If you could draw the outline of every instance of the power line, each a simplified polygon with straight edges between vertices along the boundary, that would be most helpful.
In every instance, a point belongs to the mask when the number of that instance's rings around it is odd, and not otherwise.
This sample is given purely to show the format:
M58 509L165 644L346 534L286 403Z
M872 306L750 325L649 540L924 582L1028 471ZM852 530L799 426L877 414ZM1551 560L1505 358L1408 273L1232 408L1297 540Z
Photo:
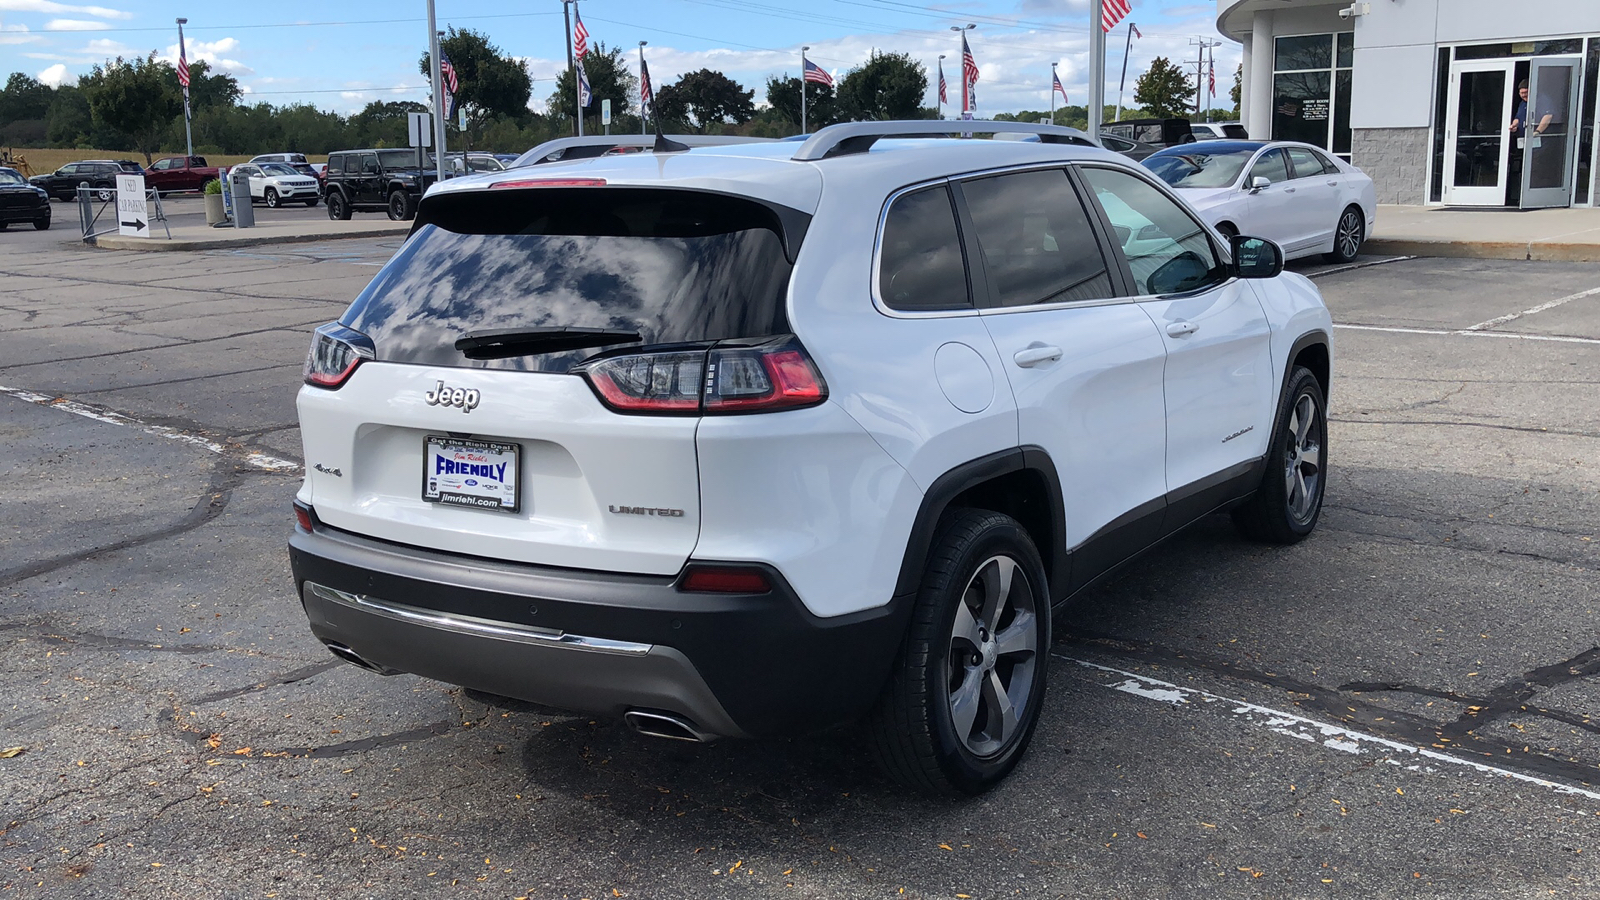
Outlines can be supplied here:
M189 26L189 31L244 30L283 28L334 27L387 24L417 24L425 22L425 18L408 18L337 21L279 23L249 23L245 24ZM56 34L65 35L95 33L167 32L171 30L170 25L161 27L107 28L47 30L42 32L29 32L35 34ZM460 21L555 16L560 14L552 12L527 13L483 15L455 17L449 21Z

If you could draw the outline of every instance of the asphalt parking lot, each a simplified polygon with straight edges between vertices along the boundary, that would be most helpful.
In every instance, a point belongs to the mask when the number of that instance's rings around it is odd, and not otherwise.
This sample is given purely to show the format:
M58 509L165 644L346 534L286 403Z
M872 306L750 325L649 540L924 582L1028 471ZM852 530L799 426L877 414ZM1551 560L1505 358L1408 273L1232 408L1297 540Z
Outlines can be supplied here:
M72 232L9 231L0 241L0 643L0 749L24 748L0 761L0 897L1008 897L1576 897L1600 895L1600 577L1600 407L1600 266L1410 258L1342 269L1311 267L1338 324L1327 510L1315 536L1288 550L1246 544L1220 516L1152 553L1059 621L1045 716L1027 759L1000 789L970 802L936 802L904 794L881 777L850 733L797 742L693 745L644 739L617 723L490 708L442 685L403 675L385 679L335 661L309 634L290 582L285 547L301 457L293 405L310 328L337 317L399 241L346 241L193 254L142 254L81 250Z

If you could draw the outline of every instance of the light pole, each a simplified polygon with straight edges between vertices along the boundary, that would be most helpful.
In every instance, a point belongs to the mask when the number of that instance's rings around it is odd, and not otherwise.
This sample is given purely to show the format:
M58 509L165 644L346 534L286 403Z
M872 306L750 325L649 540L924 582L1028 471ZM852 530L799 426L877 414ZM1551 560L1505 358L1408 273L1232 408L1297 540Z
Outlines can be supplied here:
M800 49L800 133L805 136L805 50L811 50L810 46L803 46Z
M640 119L641 121L641 136L646 134L645 86L645 82L648 77L645 68L643 50L648 42L644 40L638 42L641 71Z
M946 55L942 54L938 56L938 75L939 81L936 91L936 104L939 119L943 121L942 106L944 99L944 90L945 82L942 70L942 62Z
M1089 6L1090 18L1089 24L1090 38L1089 107L1087 111L1087 131L1092 140L1098 141L1104 112L1105 88L1105 31L1103 26L1104 0L1093 0Z
M969 89L970 85L967 76L966 61L970 51L967 45L964 32L977 28L976 24L969 23L964 26L950 26L950 30L961 33L963 51L960 66L962 88L961 92L962 100L962 111L964 115L969 112Z
M186 51L184 44L183 25L187 23L187 18L176 18L180 40L180 52L179 63L186 69L182 74L183 97L186 139L187 155L192 157L194 153L192 139L189 82L189 74L187 70Z
M430 55L430 75L432 86L433 142L436 153L436 179L440 182L445 181L443 88L441 74L440 47L438 32L436 27L435 0L428 0L427 6Z

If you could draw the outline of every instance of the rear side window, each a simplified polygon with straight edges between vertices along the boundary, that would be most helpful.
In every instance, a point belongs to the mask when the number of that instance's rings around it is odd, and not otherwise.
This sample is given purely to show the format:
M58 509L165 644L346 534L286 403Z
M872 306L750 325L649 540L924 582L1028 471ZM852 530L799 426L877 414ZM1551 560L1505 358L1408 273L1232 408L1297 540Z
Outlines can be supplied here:
M1109 273L1083 205L1063 170L1055 169L1006 174L963 182L961 188L973 221L990 291L990 303L999 308L1106 298L1113 294Z
M1285 148L1294 171L1294 178L1305 178L1319 176L1323 173L1323 164L1312 151L1304 148Z
M600 348L487 360L466 358L454 343L469 333L504 329L583 328L637 332L643 340L616 344L611 349L630 351L661 344L699 344L789 333L786 298L791 266L785 254L782 223L774 210L749 200L702 192L621 188L539 188L456 193L433 198L423 204L421 225L348 310L340 322L372 338L379 361L564 373ZM791 211L786 221L801 222L805 215Z
M879 261L879 294L885 305L895 310L920 311L963 309L971 307L965 262L949 189L942 185L905 193L893 201L885 221Z

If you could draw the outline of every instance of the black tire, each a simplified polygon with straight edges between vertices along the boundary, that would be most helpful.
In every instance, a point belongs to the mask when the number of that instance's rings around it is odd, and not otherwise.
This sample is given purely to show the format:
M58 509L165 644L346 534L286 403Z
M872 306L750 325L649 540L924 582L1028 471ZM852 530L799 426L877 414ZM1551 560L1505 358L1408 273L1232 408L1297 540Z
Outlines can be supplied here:
M1226 238L1231 239L1239 234L1238 228L1230 222L1223 222L1216 225L1216 230Z
M277 191L271 187L267 187L264 191L263 199L267 207L275 209L280 207L282 203Z
M1269 446L1266 470L1255 496L1232 512L1234 523L1246 537L1263 542L1284 545L1294 544L1311 533L1320 517L1327 481L1327 442L1326 409L1323 390L1310 370L1297 366L1291 374L1278 410Z
M404 221L409 220L414 216L413 203L408 192L403 189L396 189L389 194L387 211L389 218L394 221Z
M1334 248L1332 252L1323 254L1324 259L1329 263L1342 264L1353 262L1358 256L1365 239L1365 222L1363 214L1359 206L1351 205L1341 212L1334 234Z
M865 724L869 747L888 776L907 787L935 795L976 795L1002 780L1021 759L1037 723L1044 696L1050 636L1049 588L1040 555L1026 530L1010 516L983 510L959 509L946 516L933 541L908 630L883 693ZM956 721L955 704L967 696L971 712L963 735ZM1008 559L1010 591L1002 595L993 589ZM995 716L999 696L1015 711L1013 722ZM990 620L986 620L984 605L987 597L1001 597ZM957 635L958 617L965 612L964 633L977 633L978 642ZM1002 651L1007 640L1019 648L1021 640L1032 640L1031 650Z
M8 229L10 223L6 222L0 221L0 231L4 231Z
M51 217L47 216L37 220L33 223L36 230L42 231L47 230L51 227Z
M318 198L314 197L305 201L305 205L309 208L313 208L317 206L319 202Z
M327 198L327 210L330 220L344 221L351 219L351 211L343 195L337 192L330 192Z

